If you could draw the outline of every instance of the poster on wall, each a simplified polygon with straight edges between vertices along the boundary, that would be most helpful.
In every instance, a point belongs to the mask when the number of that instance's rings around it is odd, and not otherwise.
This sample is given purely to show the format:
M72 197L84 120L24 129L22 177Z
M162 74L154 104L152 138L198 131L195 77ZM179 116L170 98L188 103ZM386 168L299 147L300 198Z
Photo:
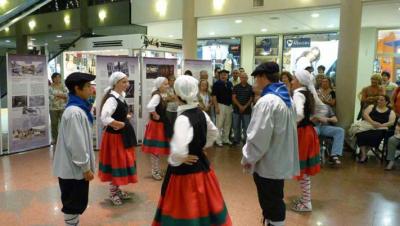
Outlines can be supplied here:
M139 133L138 137L143 137L144 129L149 117L148 112L146 108L147 103L150 101L153 87L153 81L158 77L162 76L167 78L172 75L176 75L177 71L177 59L153 58L147 58L143 58L142 79L142 104L142 119Z
M190 70L195 78L199 80L200 78L200 71L205 70L207 71L208 75L208 81L210 85L211 86L213 79L214 74L213 72L212 61L210 60L185 60L184 63L184 68L183 72L187 70Z
M96 109L100 109L101 102L104 95L105 95L104 91L109 85L108 80L112 73L118 71L122 72L128 76L129 82L129 86L126 92L125 99L128 105L128 111L132 114L131 123L137 135L138 106L139 106L138 96L134 94L137 89L138 82L140 79L138 58L136 57L105 56L96 56L96 73ZM97 129L97 147L100 147L102 130L103 126L99 116L101 115L97 115L97 121L96 119Z
M8 98L8 110L9 142L9 153L19 152L33 149L49 145L49 106L47 69L46 56L13 55L7 55L7 76Z
M336 33L332 34L322 34L310 35L302 37L285 36L284 41L284 45L283 64L284 70L294 72L298 70L303 69L310 66L314 68L314 74L317 75L317 67L321 65L325 66L326 69L325 74L331 78L335 78L336 74L336 64L337 60L338 52L339 41Z

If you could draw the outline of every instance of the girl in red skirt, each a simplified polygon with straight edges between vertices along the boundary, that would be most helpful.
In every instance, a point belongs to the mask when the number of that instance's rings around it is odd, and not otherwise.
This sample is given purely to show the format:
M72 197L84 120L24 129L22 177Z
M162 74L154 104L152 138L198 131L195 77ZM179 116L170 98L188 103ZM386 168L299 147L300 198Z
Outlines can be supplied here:
M316 175L320 170L320 150L318 136L311 121L311 116L315 111L316 106L318 106L322 104L317 95L315 89L312 79L312 75L306 70L301 70L296 73L291 83L294 91L293 98L297 114L297 119L298 127L297 125L300 168L300 174L297 178L300 182L302 193L301 198L295 200L292 209L295 211L304 212L312 210L311 197L311 176Z
M147 106L147 109L150 113L150 119L146 127L144 138L142 146L142 151L151 155L151 161L152 175L153 179L158 180L162 180L160 165L160 155L169 155L169 142L172 135L172 128L166 115L166 109L167 103L163 99L162 95L166 94L167 90L169 86L168 81L165 77L158 77L154 82L154 86L151 99Z
M203 150L205 148L211 146L216 139L218 134L217 128L211 121L208 115L199 109L197 101L198 85L198 81L193 77L183 75L177 78L174 87L177 95L184 104L178 107L178 116L174 125L174 133L171 143L171 152L168 159L169 164L166 175L161 191L161 196L156 214L152 226L204 225L215 226L231 226L232 223L222 196L216 176Z
M130 198L129 194L120 190L119 186L137 182L136 161L134 146L136 145L136 138L132 127L129 121L131 115L128 114L128 106L124 99L125 95L125 91L129 85L128 76L120 72L114 72L109 79L109 87L102 101L100 109L101 120L105 128L103 133L99 156L99 177L102 182L110 181L110 198L114 205L121 205L125 199L129 199Z

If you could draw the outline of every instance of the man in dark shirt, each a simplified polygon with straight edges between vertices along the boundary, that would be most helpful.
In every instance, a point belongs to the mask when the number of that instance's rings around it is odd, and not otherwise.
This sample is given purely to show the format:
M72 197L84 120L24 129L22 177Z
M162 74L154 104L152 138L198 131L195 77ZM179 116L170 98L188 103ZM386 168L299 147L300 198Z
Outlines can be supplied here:
M247 74L243 72L244 73L240 73L240 83L233 88L232 96L233 104L233 117L234 139L234 143L239 145L243 133L244 142L246 139L246 133L251 117L251 104L253 100L253 95L252 86L247 83L248 78Z
M223 144L227 144L231 145L232 144L229 140L229 133L231 128L232 120L232 82L228 81L228 77L229 71L225 70L221 70L219 74L220 77L218 81L213 84L212 91L212 99L215 107L217 128L219 129L219 135L216 142L217 146L222 146Z

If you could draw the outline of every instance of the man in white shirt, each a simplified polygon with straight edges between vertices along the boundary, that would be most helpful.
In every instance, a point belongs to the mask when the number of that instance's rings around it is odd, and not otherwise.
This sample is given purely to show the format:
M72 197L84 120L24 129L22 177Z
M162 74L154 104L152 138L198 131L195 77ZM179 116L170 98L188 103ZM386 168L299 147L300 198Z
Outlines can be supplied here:
M290 179L299 174L299 162L297 132L296 113L288 91L284 83L279 83L279 66L273 62L268 62L258 66L252 74L255 77L256 85L262 89L261 97L254 107L252 117L247 130L247 141L242 151L243 155L241 163L245 169L253 173L254 180L257 188L258 196L260 205L263 211L265 225L279 226L284 225L285 217L285 205L283 198L284 179Z

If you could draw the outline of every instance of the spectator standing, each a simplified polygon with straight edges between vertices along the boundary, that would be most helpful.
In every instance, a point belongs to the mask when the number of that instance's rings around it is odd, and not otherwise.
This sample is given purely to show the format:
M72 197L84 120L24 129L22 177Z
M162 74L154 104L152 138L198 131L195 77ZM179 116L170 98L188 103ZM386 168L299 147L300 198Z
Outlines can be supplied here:
M52 143L55 144L57 143L58 131L58 127L61 120L62 115L64 111L66 103L67 103L68 95L67 96L68 91L65 86L61 83L61 74L56 72L51 75L52 83L49 89L50 115L51 125Z
M229 71L223 69L220 73L220 79L213 85L212 90L212 95L213 103L215 107L217 127L219 130L219 135L216 142L217 146L221 147L225 144L232 144L229 139L229 135L231 127L232 121L232 82L228 81L228 77Z
M246 132L250 121L252 109L251 108L251 103L252 105L254 95L252 90L252 86L247 83L248 77L246 73L240 73L240 84L234 86L232 94L233 108L233 117L234 139L234 143L239 144L243 135L244 140L246 140Z

